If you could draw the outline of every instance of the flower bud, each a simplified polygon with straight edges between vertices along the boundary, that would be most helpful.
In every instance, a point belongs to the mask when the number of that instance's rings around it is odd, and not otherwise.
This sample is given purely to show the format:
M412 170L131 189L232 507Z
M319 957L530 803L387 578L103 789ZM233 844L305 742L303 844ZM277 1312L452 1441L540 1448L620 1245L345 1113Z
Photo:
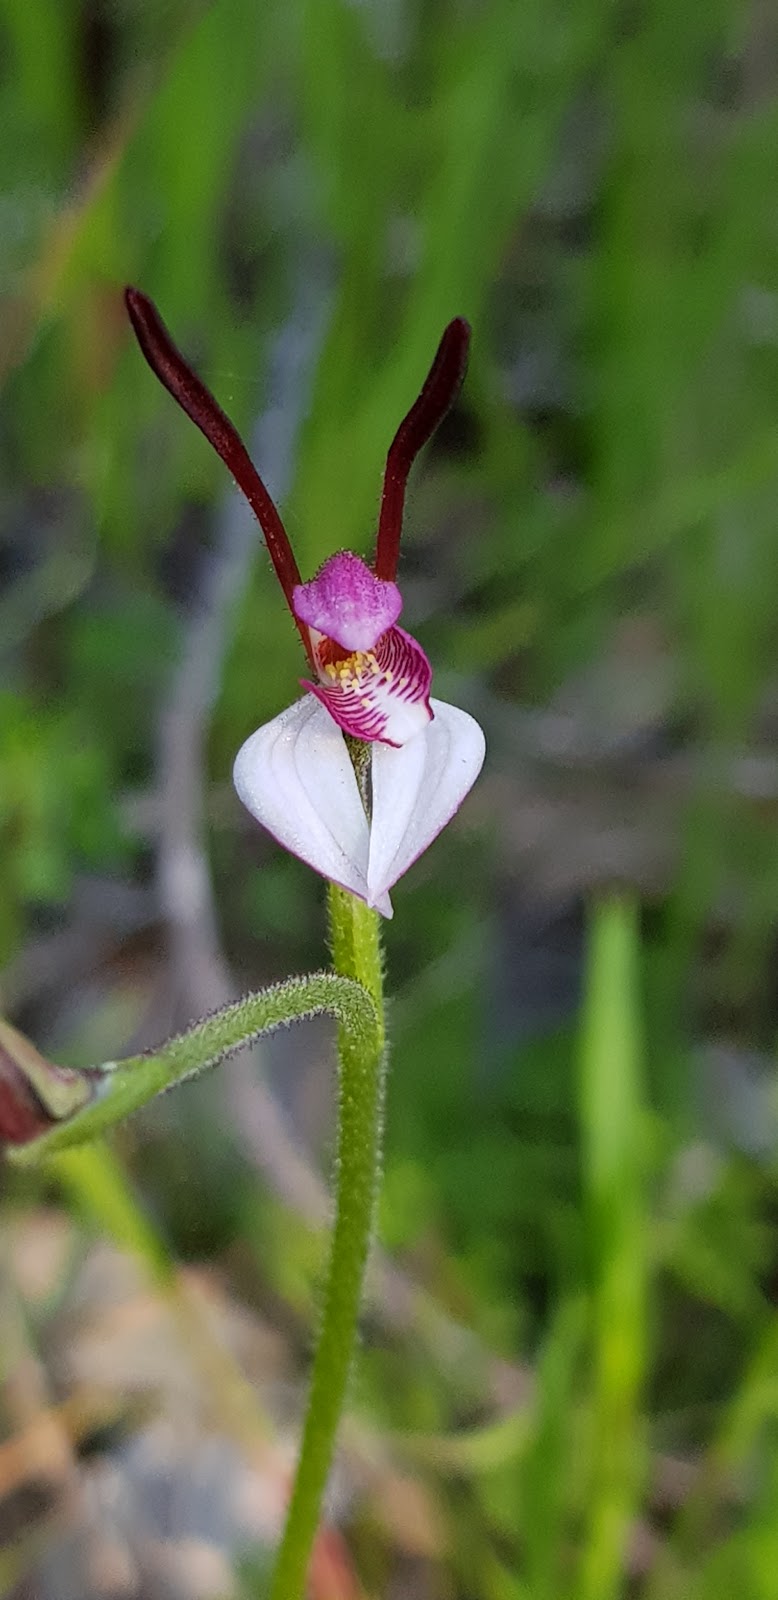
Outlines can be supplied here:
M88 1076L56 1065L41 1055L30 1041L4 1020L0 1019L0 1143L22 1144L47 1131L53 1124L70 1116L91 1098L92 1086Z

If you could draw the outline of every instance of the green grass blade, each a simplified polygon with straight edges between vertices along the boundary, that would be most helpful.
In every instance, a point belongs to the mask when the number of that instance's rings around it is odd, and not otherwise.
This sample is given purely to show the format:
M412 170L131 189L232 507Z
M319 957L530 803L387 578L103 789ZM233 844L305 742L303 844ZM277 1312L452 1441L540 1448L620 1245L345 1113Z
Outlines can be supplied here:
M640 1400L645 1361L646 1237L641 1149L642 1122L641 1023L638 983L639 938L636 906L626 898L612 898L596 906L591 925L580 1069L581 1115L585 1188L590 1220L594 1350L592 1450L586 1512L586 1535L580 1575L580 1600L614 1600L622 1591L626 1548L640 1490L643 1447Z

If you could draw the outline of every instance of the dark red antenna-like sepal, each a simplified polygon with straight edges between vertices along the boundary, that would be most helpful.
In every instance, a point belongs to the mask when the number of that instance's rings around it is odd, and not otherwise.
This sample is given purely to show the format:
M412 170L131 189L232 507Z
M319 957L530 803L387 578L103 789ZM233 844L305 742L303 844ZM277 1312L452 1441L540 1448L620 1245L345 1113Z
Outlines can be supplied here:
M205 436L228 468L254 512L262 529L269 555L291 611L293 590L301 581L299 570L280 515L234 426L203 382L191 368L174 343L154 303L138 289L129 286L125 291L125 301L132 326L144 357L159 380ZM295 619L307 654L312 657L307 629Z
M398 429L387 456L379 518L375 563L376 576L394 582L397 570L406 486L412 464L454 402L465 375L470 335L470 325L462 318L455 318L445 329L429 373L419 396Z

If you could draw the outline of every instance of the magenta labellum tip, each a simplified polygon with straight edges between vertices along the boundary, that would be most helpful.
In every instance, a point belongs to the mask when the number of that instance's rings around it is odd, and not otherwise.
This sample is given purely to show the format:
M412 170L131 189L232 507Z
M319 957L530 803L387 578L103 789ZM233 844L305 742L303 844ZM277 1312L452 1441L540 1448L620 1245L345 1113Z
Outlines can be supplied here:
M295 616L348 651L364 651L372 649L381 635L396 621L402 609L402 598L396 584L379 579L359 556L344 550L329 558L314 579L293 589L292 603Z

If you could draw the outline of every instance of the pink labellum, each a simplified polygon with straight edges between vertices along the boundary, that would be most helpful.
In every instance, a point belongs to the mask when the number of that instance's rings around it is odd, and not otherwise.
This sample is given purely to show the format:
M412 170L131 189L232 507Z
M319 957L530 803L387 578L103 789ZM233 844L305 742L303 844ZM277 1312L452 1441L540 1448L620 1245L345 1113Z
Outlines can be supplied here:
M379 742L372 745L373 820L368 823L344 739L324 706L307 696L249 737L238 754L233 775L238 795L251 814L285 847L325 877L342 885L389 918L392 914L389 890L451 819L477 777L483 761L485 745L482 730L469 714L439 701L430 703L434 717L412 741L397 750Z
M402 609L401 595L396 583L379 579L360 557L345 550L330 557L315 578L294 588L292 602L295 617L349 652L372 650L381 635L395 623Z
M398 747L416 736L431 719L429 692L432 674L428 658L416 641L400 627L391 627L379 638L374 649L329 659L328 641L313 633L311 639L320 681L316 683L305 680L305 685L321 701L344 732L367 741L378 741Z

